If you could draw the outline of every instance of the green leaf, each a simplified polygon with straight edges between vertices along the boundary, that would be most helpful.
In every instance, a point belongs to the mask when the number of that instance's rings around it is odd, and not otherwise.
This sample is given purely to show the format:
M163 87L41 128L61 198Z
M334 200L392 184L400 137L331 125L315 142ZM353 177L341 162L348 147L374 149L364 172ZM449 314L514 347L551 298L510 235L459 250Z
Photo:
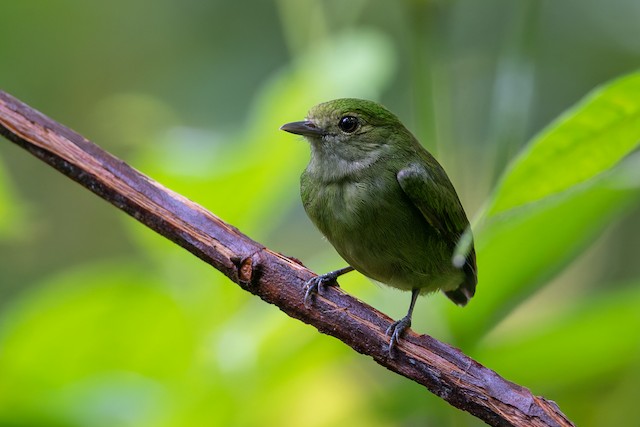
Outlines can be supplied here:
M27 225L27 210L15 194L10 177L6 174L4 165L0 161L0 239L14 239L26 236L29 232Z
M640 336L637 332L640 327L640 289L638 282L624 286L602 286L606 291L582 299L573 309L553 317L531 322L528 327L521 325L515 330L507 331L486 341L474 356L497 369L509 379L536 389L569 387L599 381L633 367L640 357Z
M638 157L631 156L623 161L637 147L640 140L640 73L617 80L597 90L536 137L508 170L479 220L475 232L479 280L476 298L463 310L449 309L452 330L459 341L468 343L476 341L526 297L549 280L584 250L607 226L638 201Z
M179 304L166 290L155 285L145 272L120 262L108 265L88 267L48 281L5 308L0 319L0 425L17 410L40 415L45 418L75 420L87 418L90 412L97 418L106 417L119 425L144 425L140 422L120 423L125 418L130 420L148 416L154 401L160 408L165 402L166 384L179 379L192 365L195 343L189 320ZM73 425L90 425L87 421Z
M144 145L150 149L141 153L141 160L133 162L136 166L166 186L194 200L225 220L232 223L259 241L284 219L294 203L299 204L299 177L309 159L309 145L300 137L295 137L280 130L281 124L303 119L310 108L316 104L333 98L350 96L376 99L391 79L395 62L395 55L389 39L380 32L365 30L357 30L339 34L307 49L306 54L271 76L257 93L248 112L245 125L232 135L217 134L211 130L185 128L176 123L161 136L160 141ZM127 105L121 105L120 110L128 110ZM148 110L165 111L161 107Z
M512 164L499 185L489 205L488 216L491 217L523 205L539 201L572 188L611 168L637 147L640 141L640 72L616 80L595 90L575 106L562 115L530 143L528 147Z

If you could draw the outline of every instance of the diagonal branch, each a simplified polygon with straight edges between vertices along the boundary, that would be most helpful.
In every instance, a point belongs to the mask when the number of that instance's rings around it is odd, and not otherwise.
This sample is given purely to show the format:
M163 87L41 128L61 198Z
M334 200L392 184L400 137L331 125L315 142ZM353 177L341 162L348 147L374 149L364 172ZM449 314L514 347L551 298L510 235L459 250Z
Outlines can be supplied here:
M454 348L427 335L419 336L409 330L398 346L395 359L389 358L385 331L391 322L390 318L337 288L331 287L318 296L312 309L305 309L303 302L303 284L314 274L299 263L264 247L195 203L155 182L75 132L52 120L0 90L0 133L7 138L152 229L178 244L217 269L242 288L277 306L288 315L314 326L321 332L336 337L360 353L370 356L379 364L424 386L454 406L470 413L489 424L496 426L573 426L554 402L532 395L528 389L508 381Z

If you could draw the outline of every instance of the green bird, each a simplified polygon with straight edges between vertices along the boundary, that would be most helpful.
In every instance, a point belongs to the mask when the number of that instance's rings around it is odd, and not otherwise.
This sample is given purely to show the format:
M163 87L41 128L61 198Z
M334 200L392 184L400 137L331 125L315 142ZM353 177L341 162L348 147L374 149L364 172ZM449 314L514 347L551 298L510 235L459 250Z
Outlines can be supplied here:
M350 266L312 278L306 285L305 306L321 285L335 285L337 277L355 269L372 280L412 293L407 315L390 326L385 333L390 336L389 353L392 358L394 348L405 330L410 327L413 310L418 295L441 290L456 304L463 306L474 296L477 280L475 252L472 242L466 255L453 258L456 245L470 224L454 188L443 168L394 115L376 102L347 98L320 104L310 109L306 120L284 124L281 130L304 136L311 145L311 160L301 176L301 196L306 214Z

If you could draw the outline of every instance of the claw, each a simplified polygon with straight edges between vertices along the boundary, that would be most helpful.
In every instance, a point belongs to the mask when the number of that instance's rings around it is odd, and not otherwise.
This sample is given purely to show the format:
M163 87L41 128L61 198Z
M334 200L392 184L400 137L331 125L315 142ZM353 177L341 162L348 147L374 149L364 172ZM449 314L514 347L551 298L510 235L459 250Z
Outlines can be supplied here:
M304 306L309 309L313 298L319 291L321 286L338 286L336 279L340 276L348 272L353 271L353 267L349 266L344 268L311 278L305 284L303 288L305 291Z
M313 297L319 292L319 287L322 282L323 276L316 276L307 281L304 286L305 292L304 300L303 301L305 308L310 308Z
M405 317L391 324L386 330L386 334L390 336L389 349L389 357L394 359L394 350L403 333L407 329L411 326L411 316L405 316Z
M412 314L414 309L415 303L420 291L419 289L413 289L412 292L410 305L406 316L399 320L391 324L387 330L386 329L386 334L390 336L389 349L389 356L392 360L395 357L393 352L397 344L405 330L409 328L411 325Z

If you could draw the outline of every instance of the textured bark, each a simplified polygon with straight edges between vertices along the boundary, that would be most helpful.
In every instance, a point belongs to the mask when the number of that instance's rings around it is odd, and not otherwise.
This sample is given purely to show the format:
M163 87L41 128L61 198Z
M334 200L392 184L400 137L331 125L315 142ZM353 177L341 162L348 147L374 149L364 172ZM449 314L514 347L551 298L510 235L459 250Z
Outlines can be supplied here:
M399 344L394 358L389 357L385 331L392 321L389 317L335 287L326 288L314 301L313 307L308 309L303 305L304 283L314 275L298 262L271 251L195 203L155 182L75 132L52 120L0 90L0 133L15 143L147 226L181 246L217 269L242 288L276 306L288 315L316 327L320 332L336 337L360 353L368 355L381 365L422 385L454 406L470 413L489 424L496 426L573 426L554 402L532 395L528 389L508 381L454 348L427 335L420 336L409 330Z

